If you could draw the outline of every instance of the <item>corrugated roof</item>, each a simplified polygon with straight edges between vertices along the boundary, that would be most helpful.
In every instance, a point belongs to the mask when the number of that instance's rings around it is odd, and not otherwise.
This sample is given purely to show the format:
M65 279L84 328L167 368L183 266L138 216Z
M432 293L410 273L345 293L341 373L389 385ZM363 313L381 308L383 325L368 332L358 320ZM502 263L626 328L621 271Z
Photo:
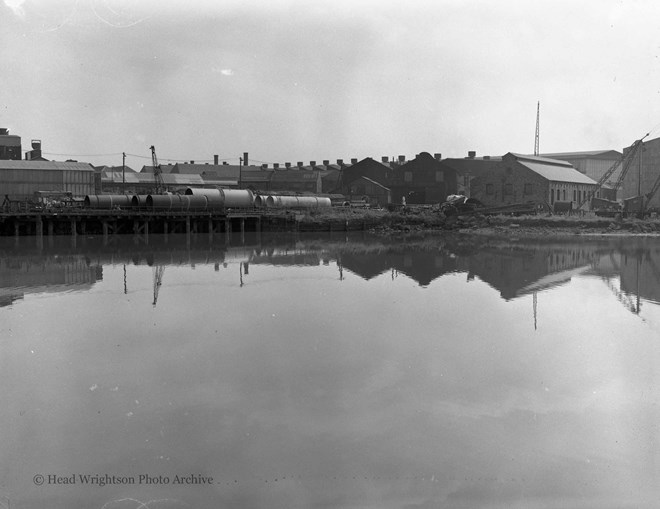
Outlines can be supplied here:
M161 174L164 184L169 185L204 185L205 181L200 175L192 174L173 174Z
M20 160L0 160L0 170L54 170L61 171L65 170L72 171L88 171L95 172L94 168L90 163L72 162L48 161Z
M558 166L572 167L571 163L561 160L553 159L545 157L537 156L533 156L514 153L510 153L506 155L510 155L514 157L520 162L526 161L527 162L538 163L547 165Z
M622 153L616 150L610 149L608 150L585 151L573 152L557 153L545 154L541 154L542 157L553 158L562 158L566 157L575 158L585 158L590 157L604 156L610 154L615 154L619 157L621 157Z
M592 179L578 171L570 165L566 166L559 165L545 164L538 162L534 162L523 160L518 160L519 163L550 181L559 182L565 182L596 185L596 182Z

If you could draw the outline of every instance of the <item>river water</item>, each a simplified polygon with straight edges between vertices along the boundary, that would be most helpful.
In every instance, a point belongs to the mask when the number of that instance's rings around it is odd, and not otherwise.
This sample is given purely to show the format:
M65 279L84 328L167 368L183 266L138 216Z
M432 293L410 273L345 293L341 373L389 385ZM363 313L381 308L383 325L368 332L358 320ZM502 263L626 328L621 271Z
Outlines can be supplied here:
M284 235L235 238L110 238L60 238L37 245L33 238L2 239L0 250L0 509L409 508L652 508L660 498L660 391L656 374L660 359L660 239L608 237L567 241L421 235L387 239L333 234L311 237Z

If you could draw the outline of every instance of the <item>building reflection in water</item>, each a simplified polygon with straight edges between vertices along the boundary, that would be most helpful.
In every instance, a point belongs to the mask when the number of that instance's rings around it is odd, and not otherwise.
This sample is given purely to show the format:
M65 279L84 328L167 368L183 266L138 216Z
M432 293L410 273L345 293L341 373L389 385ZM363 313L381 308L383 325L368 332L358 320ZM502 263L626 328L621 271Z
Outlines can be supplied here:
M137 244L129 238L119 238L105 246L92 239L84 240L75 248L65 243L38 250L9 243L0 245L0 304L7 306L27 293L87 290L102 279L104 265L124 264L124 292L126 292L126 265L146 265L154 268L154 306L168 265L213 265L216 271L234 267L242 287L253 265L315 267L336 264L340 281L349 273L369 281L386 274L393 278L403 274L424 288L448 273L465 273L468 281L477 278L497 290L504 301L532 295L535 304L539 293L567 283L575 276L596 277L603 280L615 297L629 310L638 314L642 301L660 303L660 242L650 239L629 239L509 240L498 238L425 235L391 239L360 234L341 238L295 235L262 236L234 243L201 242L189 245L172 237L167 241L154 235L148 244Z

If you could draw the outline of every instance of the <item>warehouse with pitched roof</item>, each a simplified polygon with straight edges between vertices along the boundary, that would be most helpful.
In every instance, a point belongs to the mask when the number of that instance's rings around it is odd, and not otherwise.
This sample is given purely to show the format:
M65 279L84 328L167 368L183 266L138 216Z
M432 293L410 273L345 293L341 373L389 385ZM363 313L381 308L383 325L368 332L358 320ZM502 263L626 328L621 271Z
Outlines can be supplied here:
M498 206L532 202L546 205L554 209L575 209L589 194L597 190L597 182L577 170L569 162L541 157L507 153L500 162L492 166L480 176L473 179L471 183L471 197L477 199L487 206ZM600 198L600 190L594 195Z

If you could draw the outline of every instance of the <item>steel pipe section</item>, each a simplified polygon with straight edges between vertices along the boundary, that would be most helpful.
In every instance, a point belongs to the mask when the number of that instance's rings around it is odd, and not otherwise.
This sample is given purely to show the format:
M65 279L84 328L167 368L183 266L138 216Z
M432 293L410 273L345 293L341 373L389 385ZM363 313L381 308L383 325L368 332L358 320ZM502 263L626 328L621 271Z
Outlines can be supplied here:
M255 198L253 192L249 190L237 189L220 189L224 199L224 206L227 208L252 208L255 204Z
M208 196L212 196L216 197L221 195L221 190L216 188L187 188L185 191L185 195L195 195Z
M258 208L262 208L266 207L266 202L267 198L266 196L256 195L254 201L254 206Z
M319 208L332 207L331 199L326 197L304 196L268 196L266 200L266 206L270 208Z
M101 209L129 208L132 207L132 196L128 195L86 195L84 201L84 208Z

